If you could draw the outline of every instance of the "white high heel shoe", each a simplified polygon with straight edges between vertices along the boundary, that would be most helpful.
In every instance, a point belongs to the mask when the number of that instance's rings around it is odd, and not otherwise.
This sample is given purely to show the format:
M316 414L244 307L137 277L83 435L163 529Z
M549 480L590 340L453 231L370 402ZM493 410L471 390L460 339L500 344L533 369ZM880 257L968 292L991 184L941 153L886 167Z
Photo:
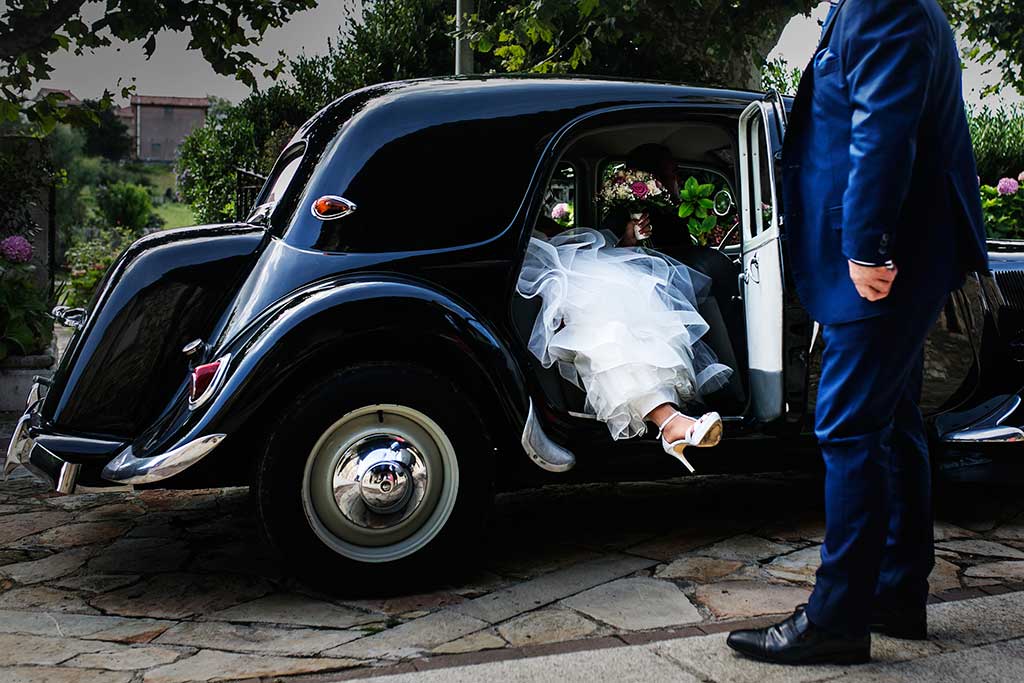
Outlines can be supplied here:
M695 470L682 453L687 446L700 447L711 447L716 445L720 442L723 430L723 426L720 416L717 412L709 412L697 419L691 418L676 411L659 425L658 436L666 453L680 460L692 474ZM666 426L677 417L685 417L695 421L684 438L668 443L662 435Z

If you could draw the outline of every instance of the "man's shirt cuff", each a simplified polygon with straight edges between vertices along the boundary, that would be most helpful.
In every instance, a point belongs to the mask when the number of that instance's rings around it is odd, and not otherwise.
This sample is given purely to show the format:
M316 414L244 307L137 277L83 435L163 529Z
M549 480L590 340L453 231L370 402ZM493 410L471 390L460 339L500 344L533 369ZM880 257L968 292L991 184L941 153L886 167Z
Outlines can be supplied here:
M852 263L863 266L870 267L885 267L891 269L895 266L891 259L881 263L874 263L862 261L854 259L847 259Z

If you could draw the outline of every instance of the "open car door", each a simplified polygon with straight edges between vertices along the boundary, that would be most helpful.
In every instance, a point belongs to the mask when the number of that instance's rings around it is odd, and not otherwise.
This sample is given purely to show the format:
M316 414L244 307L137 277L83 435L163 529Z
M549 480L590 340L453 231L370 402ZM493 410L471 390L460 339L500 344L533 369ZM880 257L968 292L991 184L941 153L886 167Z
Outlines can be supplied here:
M742 232L742 267L740 287L744 300L750 377L751 413L759 421L770 421L782 417L785 411L784 386L784 299L785 293L780 238L781 208L777 193L778 159L781 153L785 122L785 109L780 97L773 93L763 100L752 103L742 114L739 121L740 209Z

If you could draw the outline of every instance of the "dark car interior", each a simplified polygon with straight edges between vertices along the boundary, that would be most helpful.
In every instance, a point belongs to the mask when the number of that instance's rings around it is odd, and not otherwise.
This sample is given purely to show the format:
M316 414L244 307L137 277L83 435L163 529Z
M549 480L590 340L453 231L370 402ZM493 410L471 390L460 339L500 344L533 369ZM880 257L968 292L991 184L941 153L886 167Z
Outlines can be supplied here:
M551 212L556 204L565 203L573 207L572 220L563 222L562 228L587 227L617 229L602 223L604 216L598 197L604 172L611 165L626 163L629 153L641 145L655 143L668 149L676 163L677 174L681 183L693 175L738 199L735 158L737 145L734 123L686 122L661 122L597 129L584 134L569 146L556 166L549 182L543 208L537 218L539 230L542 222L551 223ZM729 385L684 408L696 412L706 409L716 410L724 416L744 415L748 400L746 338L744 312L738 282L740 252L735 230L731 228L737 208L732 205L728 214L719 217L724 229L717 232L706 246L696 245L683 219L654 227L655 234L653 248L708 276L712 281L710 294L697 308L711 329L703 338L723 363L734 370ZM531 354L530 358L540 385L551 405L577 417L584 417L585 392L562 378L555 367L544 369ZM516 294L512 307L514 325L520 338L526 345L541 305L540 299L525 299Z

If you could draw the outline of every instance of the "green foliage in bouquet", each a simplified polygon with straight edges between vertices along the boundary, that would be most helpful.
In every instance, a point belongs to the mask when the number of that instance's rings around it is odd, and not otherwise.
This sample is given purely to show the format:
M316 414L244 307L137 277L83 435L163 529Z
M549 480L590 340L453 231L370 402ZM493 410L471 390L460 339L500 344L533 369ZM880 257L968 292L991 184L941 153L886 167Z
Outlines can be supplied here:
M701 184L695 177L691 176L686 181L680 192L680 203L678 211L679 218L688 219L687 225L690 233L700 245L706 246L711 232L718 226L717 216L714 212L714 202L711 198L715 188L712 183Z
M35 286L33 274L35 267L26 263L14 263L0 258L0 361L11 355L28 355L43 352L49 345L52 338L53 323L47 312L49 307L45 295Z
M1020 175L1021 180L1014 180L1010 178L1004 178L1000 180L997 186L982 185L980 189L987 232L991 237L1005 239L1024 239L1024 190L1019 186L1024 179L1024 171Z
M135 240L135 235L127 228L121 227L99 231L97 237L81 242L67 252L67 264L70 277L67 287L65 304L74 307L83 307L88 305L96 288L106 272L123 250Z

